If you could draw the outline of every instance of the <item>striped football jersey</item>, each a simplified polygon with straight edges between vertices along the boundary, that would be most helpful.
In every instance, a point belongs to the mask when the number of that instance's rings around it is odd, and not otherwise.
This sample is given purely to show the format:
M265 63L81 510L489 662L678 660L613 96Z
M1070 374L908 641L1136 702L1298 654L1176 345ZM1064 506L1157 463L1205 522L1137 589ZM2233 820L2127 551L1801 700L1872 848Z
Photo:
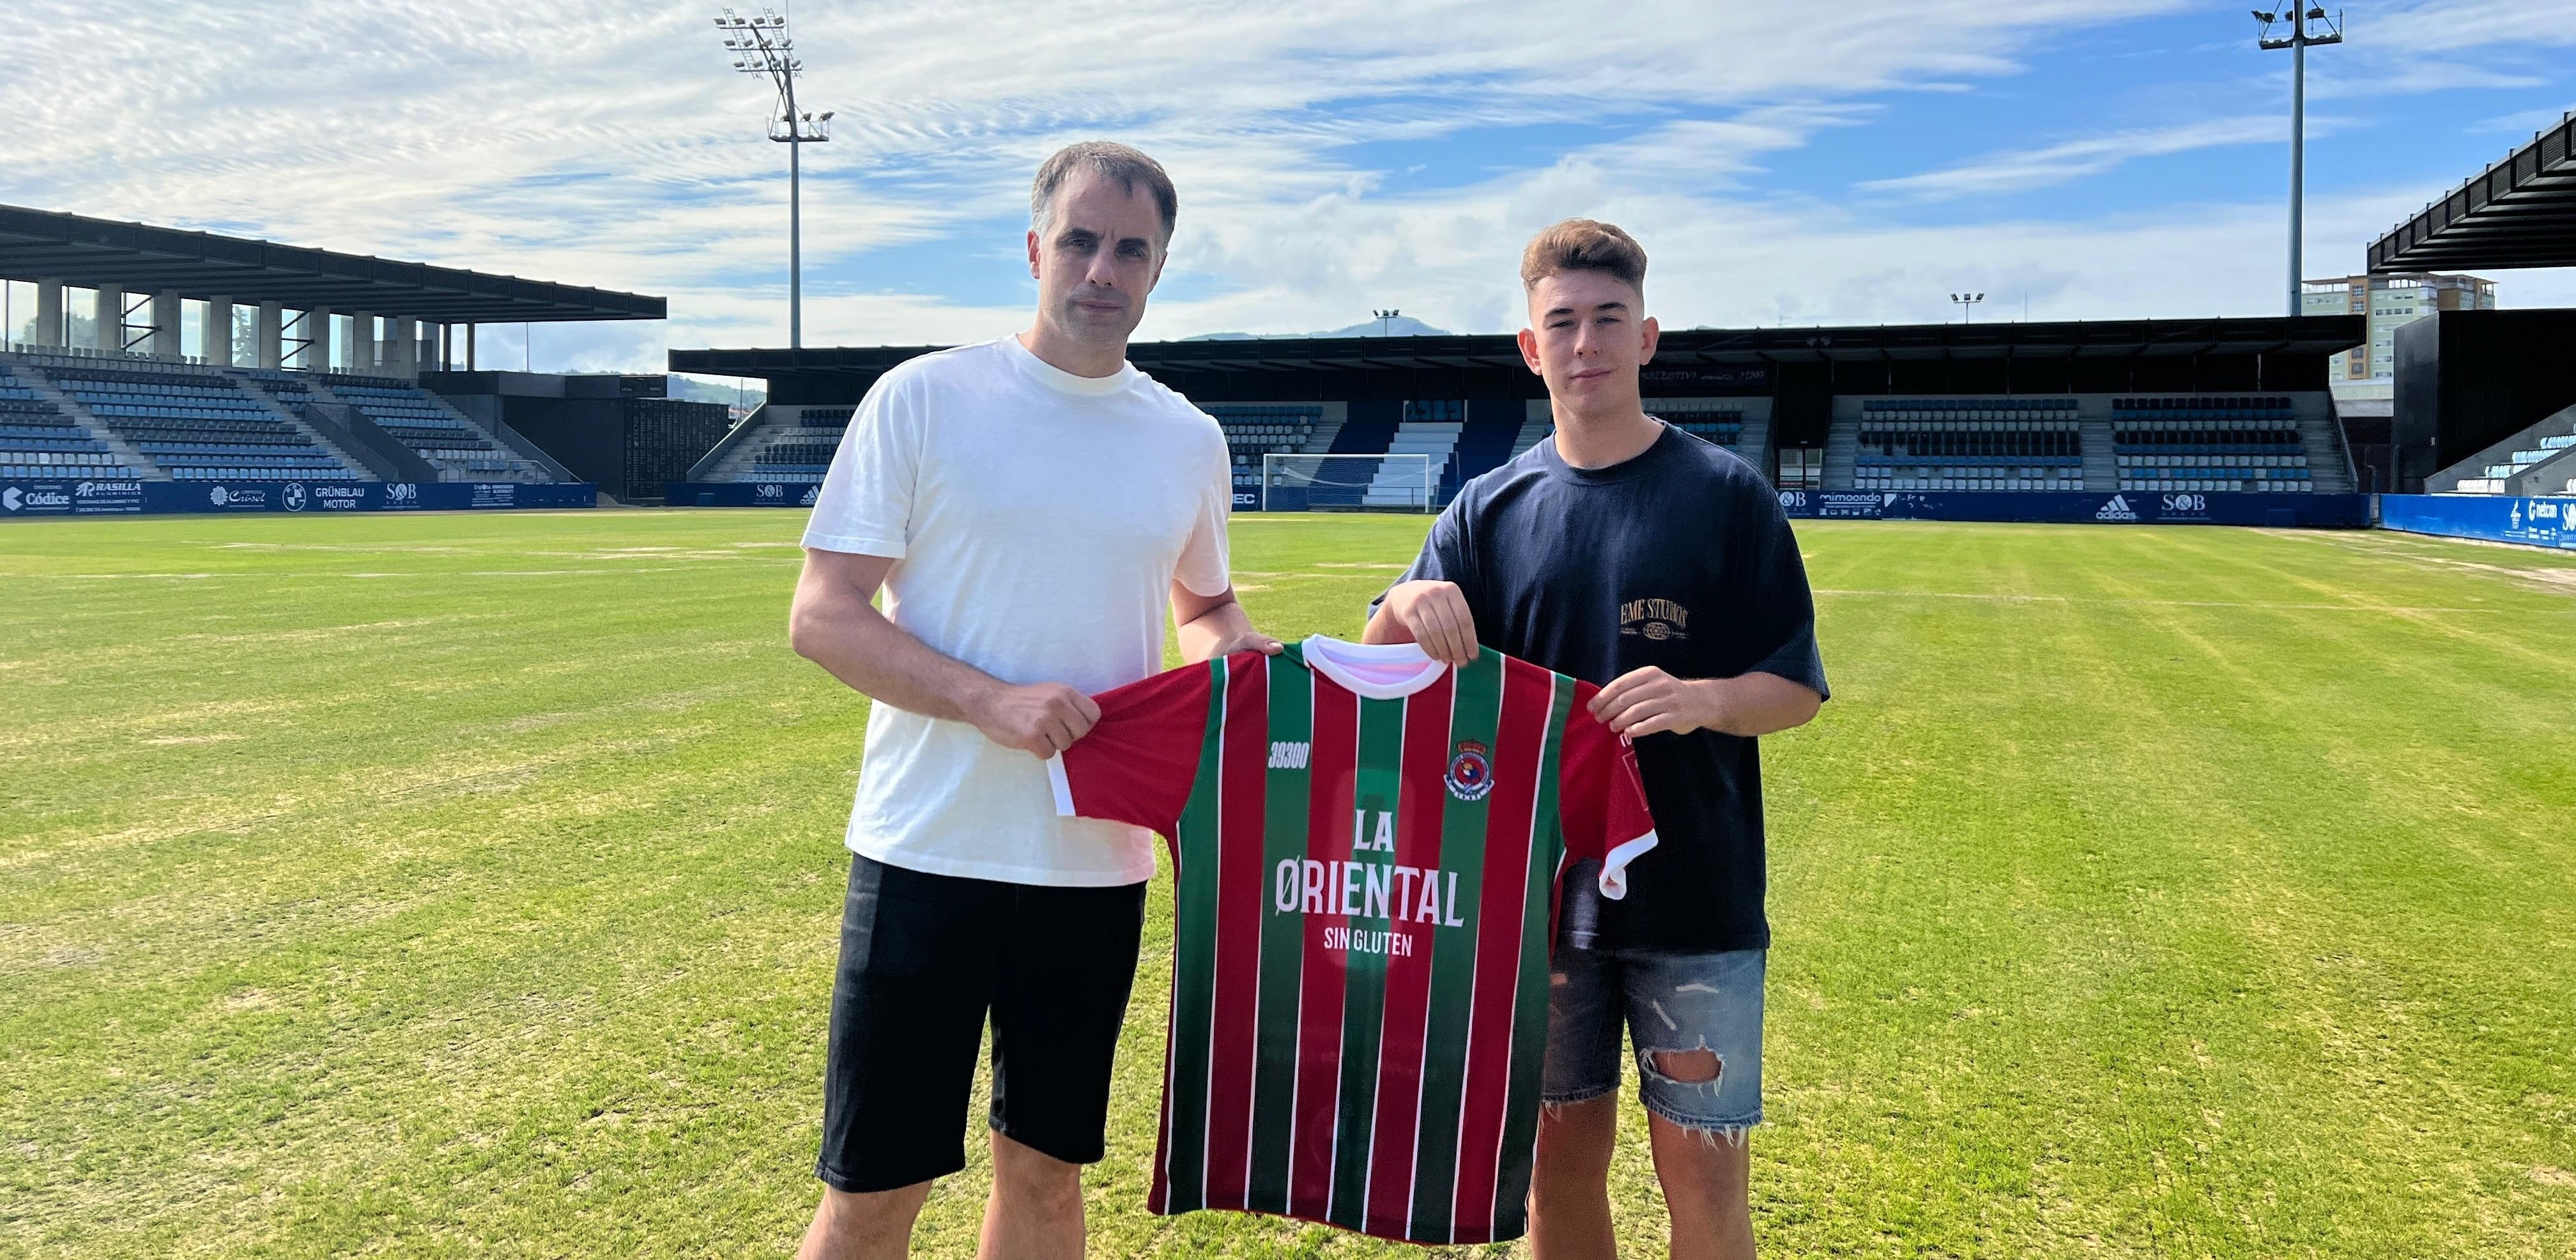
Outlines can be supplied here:
M1603 895L1623 896L1627 863L1656 843L1631 749L1585 709L1594 687L1490 650L1453 671L1410 646L1361 646L1316 636L1273 657L1248 652L1176 670L1101 695L1099 723L1050 764L1058 813L1127 821L1169 838L1175 877L1174 963L1161 1127L1148 1207L1164 1215L1209 1208L1280 1214L1413 1243L1482 1243L1521 1235L1538 1117L1549 990L1548 953L1559 874L1571 859L1600 858Z

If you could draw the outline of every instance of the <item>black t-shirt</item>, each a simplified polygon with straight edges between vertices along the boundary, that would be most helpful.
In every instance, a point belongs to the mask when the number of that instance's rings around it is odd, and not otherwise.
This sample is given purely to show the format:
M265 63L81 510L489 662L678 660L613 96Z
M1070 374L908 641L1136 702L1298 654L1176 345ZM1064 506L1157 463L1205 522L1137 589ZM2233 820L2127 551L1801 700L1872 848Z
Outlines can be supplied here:
M1461 586L1481 644L1598 685L1649 665L1681 678L1731 677L1760 670L1827 692L1815 636L1813 603L1796 542L1773 490L1751 465L1727 451L1669 426L1649 449L1625 463L1590 471L1565 464L1551 439L1468 484L1438 520L1405 580L1439 579ZM1660 845L1634 863L1625 900L1601 901L1586 881L1569 878L1562 919L1565 938L1577 947L1710 951L1768 948L1763 813L1756 739L1703 730L1641 737L1634 745Z

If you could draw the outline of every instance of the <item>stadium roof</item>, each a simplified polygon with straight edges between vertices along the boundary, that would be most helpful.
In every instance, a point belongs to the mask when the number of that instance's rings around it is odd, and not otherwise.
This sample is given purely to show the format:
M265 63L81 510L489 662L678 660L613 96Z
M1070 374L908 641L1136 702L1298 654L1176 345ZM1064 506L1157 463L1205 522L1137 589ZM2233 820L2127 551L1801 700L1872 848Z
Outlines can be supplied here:
M1957 324L1665 331L1653 364L1659 368L1693 364L1749 366L1774 363L1970 359L2050 359L2285 354L2326 355L2347 349L2364 339L2359 316L2323 316L2037 323ZM1444 336L1180 341L1133 344L1128 357L1140 369L1287 375L1358 370L1523 368L1514 338L1508 335L1450 335ZM671 350L668 365L674 371L737 377L871 376L941 346Z
M0 205L0 277L24 281L53 279L86 289L114 283L133 293L175 290L189 299L221 296L245 303L275 301L294 309L321 307L450 323L502 323L664 319L667 299L219 235Z
M2369 270L2374 273L2444 269L2498 269L2576 266L2576 113L2570 113L2557 124L2373 243L2368 250Z

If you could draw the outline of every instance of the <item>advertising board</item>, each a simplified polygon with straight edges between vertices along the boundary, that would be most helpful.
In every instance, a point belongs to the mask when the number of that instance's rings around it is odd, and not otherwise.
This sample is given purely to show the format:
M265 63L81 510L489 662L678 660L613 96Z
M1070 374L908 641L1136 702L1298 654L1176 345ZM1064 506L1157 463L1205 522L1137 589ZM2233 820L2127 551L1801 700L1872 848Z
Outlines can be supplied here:
M588 483L393 483L334 481L298 482L174 482L79 480L14 480L0 483L0 519L44 516L275 512L282 513L592 507L596 502L596 488Z
M2369 495L2353 494L2175 493L2145 492L1956 492L1780 490L1782 509L1793 518L2128 524L2189 524L2361 528L2370 525Z
M2576 497L2526 498L2462 495L2385 495L2381 497L2382 524L2388 529L2436 535L2576 550Z

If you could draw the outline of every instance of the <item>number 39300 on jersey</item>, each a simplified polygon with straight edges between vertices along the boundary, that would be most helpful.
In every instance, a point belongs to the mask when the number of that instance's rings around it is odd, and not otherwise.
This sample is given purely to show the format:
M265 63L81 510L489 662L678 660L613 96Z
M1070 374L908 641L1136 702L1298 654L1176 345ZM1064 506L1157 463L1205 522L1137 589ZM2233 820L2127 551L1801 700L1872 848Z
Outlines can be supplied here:
M1519 1236L1534 1147L1549 992L1547 953L1559 875L1570 858L1601 858L1604 895L1624 895L1626 865L1656 842L1630 749L1584 709L1593 687L1489 650L1453 671L1410 646L1360 646L1317 636L1272 657L1250 652L1175 670L1099 696L1100 722L1050 765L1059 812L1145 825L1170 838L1176 877L1174 969L1161 1126L1149 1207L1166 1215L1207 1208L1276 1213L1414 1243L1479 1243Z

